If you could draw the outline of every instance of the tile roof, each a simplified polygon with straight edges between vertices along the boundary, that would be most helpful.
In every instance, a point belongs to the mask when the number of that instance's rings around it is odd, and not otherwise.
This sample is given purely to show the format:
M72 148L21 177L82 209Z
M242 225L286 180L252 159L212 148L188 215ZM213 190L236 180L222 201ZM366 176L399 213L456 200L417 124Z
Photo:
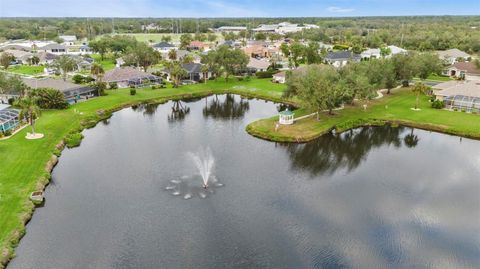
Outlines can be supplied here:
M113 82L118 82L131 80L138 79L150 78L155 77L155 76L149 73L141 71L133 67L120 67L109 71L105 73L104 77L104 81L108 83Z
M472 62L457 62L449 67L449 69L455 68L462 71L466 71L464 72L471 75L480 75L480 69Z
M435 95L444 96L451 96L460 95L472 97L480 97L480 82L476 81L467 81L463 82L453 81L442 83L433 87L441 90L436 92Z

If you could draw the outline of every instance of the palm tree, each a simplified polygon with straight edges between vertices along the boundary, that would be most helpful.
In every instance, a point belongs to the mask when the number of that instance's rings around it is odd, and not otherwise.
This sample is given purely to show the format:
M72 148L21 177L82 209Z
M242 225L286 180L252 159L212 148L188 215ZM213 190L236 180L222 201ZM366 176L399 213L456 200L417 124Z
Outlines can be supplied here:
M90 71L93 76L99 81L101 81L105 72L103 68L100 64L95 63L91 66L91 70Z
M420 94L424 93L430 88L424 84L420 82L419 82L417 83L416 83L412 90L416 95L416 99L415 110L419 109L418 108L419 98Z
M168 58L173 61L177 59L177 51L174 49L173 49L169 51L168 54Z
M209 71L210 71L208 66L207 65L203 65L201 68L201 71L203 75L204 82L205 84L207 83L208 75Z
M167 69L168 71L169 69L171 79L175 88L179 86L180 82L180 79L187 75L187 71L177 62L172 62L168 64Z
M26 96L17 101L16 105L20 107L21 111L19 117L27 119L28 123L31 125L32 129L32 134L35 135L35 122L38 117L41 113L41 111L38 105L38 100L36 97Z
M62 55L54 61L53 66L60 70L63 80L66 81L67 73L72 71L76 69L77 67L77 62L71 57L67 55Z

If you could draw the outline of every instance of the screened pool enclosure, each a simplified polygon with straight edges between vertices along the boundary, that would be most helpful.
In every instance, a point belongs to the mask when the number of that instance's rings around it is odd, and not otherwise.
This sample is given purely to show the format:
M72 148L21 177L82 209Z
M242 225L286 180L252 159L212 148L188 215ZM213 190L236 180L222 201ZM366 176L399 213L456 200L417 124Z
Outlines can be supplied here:
M4 110L0 110L0 132L6 132L14 129L19 123L19 111L14 109L2 109Z
M453 96L449 96L444 99L445 105L446 108L451 109L455 109L468 112L480 112L480 97L475 97L460 95L457 95Z

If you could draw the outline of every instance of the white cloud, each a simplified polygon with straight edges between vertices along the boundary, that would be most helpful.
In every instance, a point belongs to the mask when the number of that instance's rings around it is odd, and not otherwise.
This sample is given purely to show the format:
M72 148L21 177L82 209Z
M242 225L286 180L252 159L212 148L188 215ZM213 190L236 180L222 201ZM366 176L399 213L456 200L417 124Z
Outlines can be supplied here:
M352 12L356 9L350 8L344 8L333 6L331 6L327 8L327 11L337 13L347 13Z

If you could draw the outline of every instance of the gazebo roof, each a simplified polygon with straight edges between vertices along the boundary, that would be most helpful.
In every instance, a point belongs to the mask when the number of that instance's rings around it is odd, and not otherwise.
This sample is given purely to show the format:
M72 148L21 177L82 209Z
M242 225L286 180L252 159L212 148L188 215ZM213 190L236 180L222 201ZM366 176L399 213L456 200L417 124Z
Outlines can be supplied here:
M285 110L280 112L279 114L285 116L289 116L294 115L294 112L291 111L287 109Z

